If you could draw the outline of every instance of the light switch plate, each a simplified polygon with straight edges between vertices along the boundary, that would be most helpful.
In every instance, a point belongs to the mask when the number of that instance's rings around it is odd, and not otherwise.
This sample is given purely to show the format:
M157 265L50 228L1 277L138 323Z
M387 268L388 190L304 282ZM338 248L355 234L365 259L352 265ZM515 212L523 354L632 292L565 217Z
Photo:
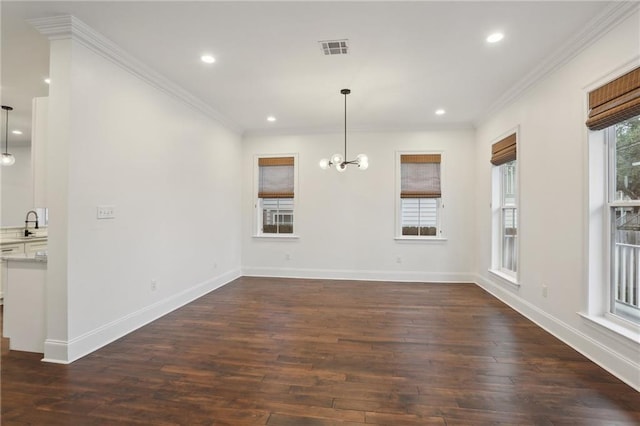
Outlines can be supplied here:
M111 219L115 218L115 206L111 205L103 205L97 207L97 219Z

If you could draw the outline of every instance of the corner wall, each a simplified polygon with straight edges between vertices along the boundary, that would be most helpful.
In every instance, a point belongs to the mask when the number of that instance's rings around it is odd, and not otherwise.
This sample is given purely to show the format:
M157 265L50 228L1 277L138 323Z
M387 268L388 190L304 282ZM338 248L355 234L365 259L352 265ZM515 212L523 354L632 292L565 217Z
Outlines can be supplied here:
M55 362L70 362L106 344L233 279L240 275L240 176L237 166L240 162L240 136L155 87L73 39L53 40L51 49L52 78L50 102L51 117L49 146L58 147L48 153L50 207L48 293L48 331L44 359ZM115 206L115 219L98 220L96 214L99 205Z
M477 129L475 189L479 200L475 225L478 235L476 246L478 281L480 285L635 388L640 389L640 344L593 325L578 314L587 311L588 284L587 275L589 261L587 253L589 213L588 204L588 142L585 124L587 88L619 68L640 59L640 15L636 12L568 63L534 87L520 99L488 119ZM520 219L519 289L500 282L487 271L491 265L491 210L483 201L491 198L491 166L489 162L492 142L506 131L519 125L518 151ZM542 285L548 286L548 297L543 297Z

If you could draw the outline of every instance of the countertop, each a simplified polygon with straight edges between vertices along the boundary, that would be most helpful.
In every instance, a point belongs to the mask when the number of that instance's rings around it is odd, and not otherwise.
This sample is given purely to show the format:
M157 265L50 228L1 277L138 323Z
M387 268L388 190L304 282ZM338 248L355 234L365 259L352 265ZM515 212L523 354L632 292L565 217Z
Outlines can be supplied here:
M26 253L18 253L1 256L0 259L4 261L19 262L32 262L47 263L47 251L36 251L38 252Z
M1 239L0 240L0 244L12 244L19 243L38 242L47 241L48 237L46 236L33 236L31 237L5 237Z

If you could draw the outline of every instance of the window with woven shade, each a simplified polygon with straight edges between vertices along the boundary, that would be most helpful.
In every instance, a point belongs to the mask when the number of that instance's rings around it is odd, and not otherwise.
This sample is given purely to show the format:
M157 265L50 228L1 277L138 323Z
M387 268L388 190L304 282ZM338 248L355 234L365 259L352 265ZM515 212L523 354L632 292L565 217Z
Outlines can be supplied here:
M517 195L517 133L514 132L492 144L490 161L493 166L492 181L492 211L493 215L492 222L492 269L508 277L512 280L516 280L518 265L518 218Z
M441 154L422 153L418 154L400 154L400 215L400 235L408 237L439 237L441 233L440 226L440 216L442 192L441 187Z
M608 183L606 192L601 194L603 210L601 216L608 229L609 239L605 239L600 243L604 254L608 252L609 262L605 264L603 269L608 268L607 281L597 291L608 296L602 309L610 318L640 324L640 240L640 66L593 90L588 94L589 110L586 125L591 131L603 130L599 135L592 134L596 140L602 136L606 142L605 159L605 179Z
M258 224L259 234L293 234L294 217L295 175L295 157L291 156L281 157L264 157L258 158Z

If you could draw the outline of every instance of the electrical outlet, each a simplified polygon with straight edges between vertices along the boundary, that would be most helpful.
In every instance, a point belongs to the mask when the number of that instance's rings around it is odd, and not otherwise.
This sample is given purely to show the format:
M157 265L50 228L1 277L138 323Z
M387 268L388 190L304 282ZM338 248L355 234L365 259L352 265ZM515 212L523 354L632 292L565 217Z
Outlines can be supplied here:
M151 280L151 286L150 284L151 291L156 291L157 289L157 281L154 279Z
M399 256L397 256L396 259L396 263L401 264L402 262L402 258Z
M547 298L548 296L548 289L547 285L542 285L542 294L544 298Z
M288 253L286 253L285 256L285 260L291 260L291 255Z
M115 218L115 206L113 205L100 205L102 206L97 206L97 219L111 219Z

